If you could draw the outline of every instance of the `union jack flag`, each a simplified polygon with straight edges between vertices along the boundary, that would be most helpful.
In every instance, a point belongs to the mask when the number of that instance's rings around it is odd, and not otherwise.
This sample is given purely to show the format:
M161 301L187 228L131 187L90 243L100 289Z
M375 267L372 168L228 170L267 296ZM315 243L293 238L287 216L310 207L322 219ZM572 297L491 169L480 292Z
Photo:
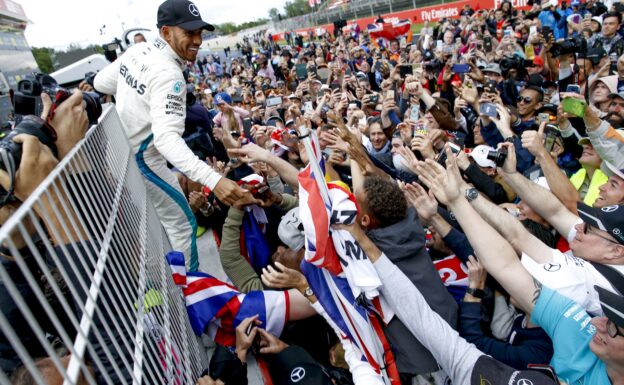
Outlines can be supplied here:
M262 327L272 334L279 336L288 320L289 308L289 295L287 291L255 291L245 294L241 293L233 286L223 282L207 274L199 272L192 273L185 273L186 280L180 285L186 302L186 308L193 331L198 335L206 333L216 342L224 346L235 346L235 328L246 318L258 314ZM166 256L175 276L184 265L184 254L177 252L171 252ZM181 280L179 273L177 280Z

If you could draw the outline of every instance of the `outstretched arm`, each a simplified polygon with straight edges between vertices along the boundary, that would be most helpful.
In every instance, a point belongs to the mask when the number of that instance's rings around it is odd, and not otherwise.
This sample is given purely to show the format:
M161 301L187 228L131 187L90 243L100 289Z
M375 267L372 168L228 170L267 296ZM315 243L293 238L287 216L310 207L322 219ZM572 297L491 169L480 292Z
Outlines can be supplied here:
M508 152L507 159L503 167L498 169L499 173L503 176L506 182L515 190L519 197L546 220L555 227L560 234L566 237L577 222L579 218L568 210L551 192L532 182L515 170L515 150L513 146L506 145Z
M494 276L527 313L532 312L534 304L533 300L536 287L530 274L524 269L510 244L476 212L464 197L461 188L461 176L454 157L449 149L447 151L447 165L448 171L435 162L430 160L420 163L418 168L423 182L433 191L437 199L448 206L452 210L474 249L479 260L490 274Z

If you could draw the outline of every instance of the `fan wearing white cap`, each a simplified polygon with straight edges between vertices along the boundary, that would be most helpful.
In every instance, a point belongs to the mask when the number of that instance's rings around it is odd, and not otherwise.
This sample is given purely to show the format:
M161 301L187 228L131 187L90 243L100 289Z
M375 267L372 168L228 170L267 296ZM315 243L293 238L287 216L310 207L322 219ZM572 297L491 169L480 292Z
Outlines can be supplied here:
M244 196L245 192L233 182L223 177L193 153L182 137L185 128L186 108L186 83L182 71L188 61L195 61L201 43L203 30L214 30L213 26L202 20L198 7L188 0L167 0L159 6L157 18L160 36L152 43L141 43L133 45L121 57L98 73L94 80L94 88L102 93L116 96L116 108L124 127L140 170L145 179L147 192L170 239L173 249L184 253L190 270L194 271L198 269L197 249L195 236L197 225L194 216L175 176L167 167L168 162L192 180L209 187L221 201L231 204Z
M488 154L497 152L494 148L486 145L477 145L467 156L463 153L460 153L457 158L458 165L462 172L475 187L482 192L495 203L499 204L515 200L515 195L512 190L505 185L500 176L498 176L496 169L496 164L492 159L488 158ZM469 158L474 161L470 162Z

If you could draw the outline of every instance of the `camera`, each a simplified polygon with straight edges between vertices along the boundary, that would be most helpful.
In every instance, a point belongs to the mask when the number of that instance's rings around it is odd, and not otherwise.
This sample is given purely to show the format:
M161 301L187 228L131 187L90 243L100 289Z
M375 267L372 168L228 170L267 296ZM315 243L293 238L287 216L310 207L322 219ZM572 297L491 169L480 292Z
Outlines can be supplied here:
M582 37L573 37L567 39L563 41L554 43L550 50L553 57L558 57L562 55L577 53L587 53L587 41Z
M70 96L70 92L57 84L56 80L47 74L39 73L27 76L22 80L18 82L18 86L13 98L15 114L23 116L30 115L40 116L43 109L43 103L41 97L42 92L48 94L52 100L54 105L59 105ZM102 112L102 107L99 101L99 97L98 93L82 92L83 98L86 104L86 108L89 124L96 124Z
M487 155L487 159L490 160L494 161L497 167L503 167L503 165L506 159L508 153L506 148L503 147L498 150L493 150L489 151Z
M514 69L518 71L522 70L524 67L524 59L516 55L512 55L514 56L508 56L503 58L500 63L500 67L502 72L507 72L512 69Z
M35 116L25 116L19 124L4 137L0 141L0 168L8 173L11 179L11 185L21 162L22 152L22 144L13 142L13 138L20 134L25 134L32 135L38 138L41 143L49 147L56 156L57 151L55 143L57 137L56 133L52 127L40 118ZM4 198L3 204L7 202L8 196L12 194L12 188Z
M431 72L437 72L441 70L442 66L442 62L436 58L428 62L425 62L424 67L425 70Z

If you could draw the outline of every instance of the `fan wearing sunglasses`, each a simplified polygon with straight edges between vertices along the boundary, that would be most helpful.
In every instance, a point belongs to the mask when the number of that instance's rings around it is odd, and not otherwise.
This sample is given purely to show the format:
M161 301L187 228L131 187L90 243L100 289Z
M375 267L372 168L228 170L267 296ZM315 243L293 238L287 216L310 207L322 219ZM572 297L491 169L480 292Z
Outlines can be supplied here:
M543 91L538 87L533 86L529 86L520 92L517 101L517 107L520 118L522 122L531 122L533 125L538 110L541 108L543 99Z

